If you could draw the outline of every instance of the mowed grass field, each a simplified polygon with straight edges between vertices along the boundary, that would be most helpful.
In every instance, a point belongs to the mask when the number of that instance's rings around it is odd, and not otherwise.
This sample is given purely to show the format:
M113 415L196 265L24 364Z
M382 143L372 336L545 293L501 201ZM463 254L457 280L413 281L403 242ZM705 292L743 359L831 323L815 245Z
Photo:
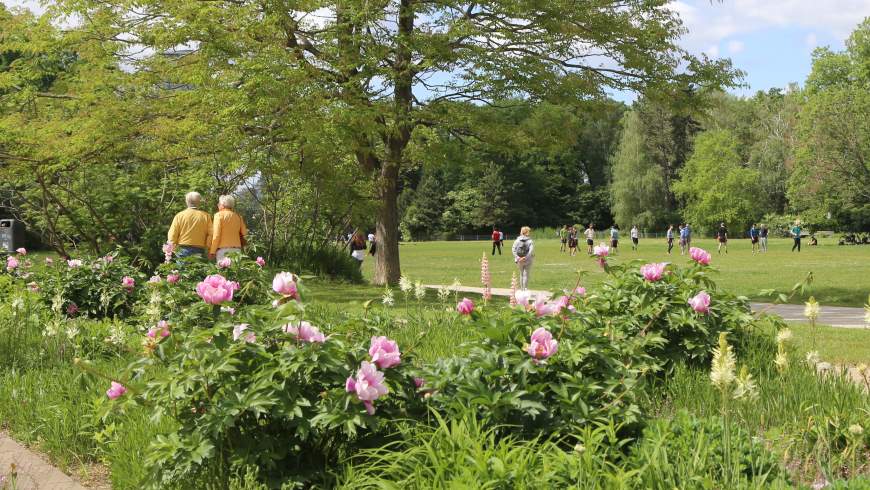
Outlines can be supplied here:
M728 254L717 255L714 239L695 239L693 245L710 251L713 256L712 266L717 270L719 284L728 291L759 300L770 300L759 295L760 290L773 288L785 292L812 272L815 279L810 292L823 305L862 306L870 293L870 246L838 246L836 238L820 239L818 247L810 247L806 238L801 253L791 252L792 239L770 239L768 253L752 255L749 239L729 239ZM512 241L506 241L503 255L491 256L491 241L443 242L409 242L400 244L402 273L414 280L421 280L427 284L450 284L456 279L466 286L480 286L480 260L484 251L489 258L493 287L509 287L512 273L516 270L510 251ZM576 280L576 271L584 271L583 285L593 287L603 281L605 274L595 261L586 254L584 241L575 258L560 252L560 242L554 238L533 235L535 242L535 258L530 285L531 289L554 290L570 288ZM628 261L688 263L690 258L680 255L676 245L672 255L666 255L665 239L641 239L638 252L632 251L630 240L622 239L618 254L609 258L609 262L616 264ZM373 268L372 257L368 257L362 269L366 278L371 278ZM799 304L804 298L797 297L792 300Z

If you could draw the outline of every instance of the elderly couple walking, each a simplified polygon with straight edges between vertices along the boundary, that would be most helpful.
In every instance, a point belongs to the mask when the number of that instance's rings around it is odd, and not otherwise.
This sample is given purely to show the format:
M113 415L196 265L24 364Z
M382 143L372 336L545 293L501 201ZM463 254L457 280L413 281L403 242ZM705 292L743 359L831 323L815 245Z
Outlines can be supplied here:
M168 240L174 247L177 258L196 256L207 257L219 261L231 252L239 252L246 243L248 231L243 218L233 210L235 205L235 199L228 195L219 196L218 211L213 217L206 212L199 209L202 197L198 192L189 192L185 197L187 208L176 214L169 229Z

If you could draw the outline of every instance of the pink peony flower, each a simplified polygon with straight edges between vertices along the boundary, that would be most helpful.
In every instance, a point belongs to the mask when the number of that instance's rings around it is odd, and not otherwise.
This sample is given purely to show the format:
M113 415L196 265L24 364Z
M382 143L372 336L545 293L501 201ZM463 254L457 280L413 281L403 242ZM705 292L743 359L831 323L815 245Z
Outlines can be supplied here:
M419 377L415 377L414 379L415 387L419 389L425 385L425 381L424 379Z
M310 343L321 343L325 342L326 338L320 330L306 321L302 321L297 325L286 324L284 330L286 332L296 336L298 340Z
M38 292L41 290L40 289L39 285L35 282L31 282L27 284L28 288L31 292Z
M248 330L249 324L240 324L233 327L233 340L236 341L241 337L242 337L244 332ZM243 340L247 343L252 343L256 342L256 336L253 332L249 332L245 334Z
M68 316L73 316L78 313L79 309L78 307L75 303L71 303L66 307L66 312Z
M555 354L558 349L558 341L554 340L551 333L545 327L540 327L531 334L531 341L525 351L536 360L543 360Z
M204 280L197 285L196 292L207 304L218 305L224 302L232 300L233 296L233 291L238 288L238 284L226 280L222 275L208 275Z
M701 291L696 295L688 300L688 303L696 312L705 314L709 312L710 303L711 297L705 291Z
M465 315L469 315L473 312L474 308L474 304L471 300L467 298L463 298L457 305L456 309L460 314Z
M7 259L6 267L8 271L10 271L14 270L19 267L20 263L18 259L17 258L13 256L8 256Z
M574 294L579 297L585 297L586 293L586 288L581 286L579 286L574 290Z
M159 335L161 338L165 338L170 335L169 324L166 320L162 320L157 323L156 327L151 327L146 335L150 338L155 338Z
M689 254L691 259L702 265L708 265L710 262L712 257L710 253L702 249L695 247L690 247Z
M600 258L607 257L609 254L609 248L607 245L603 244L598 244L600 245L594 247L593 251L595 256L599 257Z
M52 258L50 257L46 257L45 260L45 264L51 266L49 265L53 265L54 262Z
M283 296L298 299L297 277L293 274L288 272L280 272L274 276L272 286L273 290L277 293Z
M126 393L127 389L120 383L112 381L109 389L106 393L109 399L114 400L120 397Z
M663 276L667 263L650 263L641 267L640 271L643 276L645 280L652 282L660 280Z
M16 249L16 252L21 255L25 255L27 254L27 250L25 248L21 247L21 248Z
M516 292L514 296L516 301L516 304L524 308L528 308L530 303L531 297L531 293L527 290L521 290Z
M153 284L157 284L161 283L162 280L160 276L159 275L155 275L151 277L148 282Z
M383 336L372 337L369 352L373 363L383 370L397 365L401 362L401 355L396 342Z
M229 268L232 264L232 260L228 257L224 257L224 258L217 262L217 267L222 269Z
M110 255L107 255L103 257L103 260L107 263L112 263L114 260L114 256Z
M364 360L355 377L348 377L346 381L346 391L350 393L355 393L358 399L362 401L367 411L370 415L374 414L375 410L372 402L377 399L387 394L389 391L384 382L384 374L376 369L375 365Z
M129 289L133 289L135 285L135 281L132 277L126 276L125 275L122 279L121 283L123 288Z
M256 262L259 267L264 267L266 263L263 257L259 256L256 258Z
M171 284L173 284L177 283L180 279L180 275L177 273L173 272L167 276L167 282Z
M162 250L164 253L165 263L170 263L172 259L173 254L175 250L175 244L172 242L167 242L162 246Z
M82 266L83 264L82 260L78 259L72 259L67 261L68 267L71 268L77 268Z
M543 296L539 296L534 303L534 307L537 317L546 316L552 316L556 315L560 312L562 308L559 302L550 302L546 300Z

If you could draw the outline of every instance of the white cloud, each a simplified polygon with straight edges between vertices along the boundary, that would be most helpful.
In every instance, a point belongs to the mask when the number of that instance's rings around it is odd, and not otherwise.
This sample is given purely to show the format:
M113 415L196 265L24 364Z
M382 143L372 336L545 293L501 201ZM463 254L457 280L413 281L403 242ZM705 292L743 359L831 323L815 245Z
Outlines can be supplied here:
M681 41L688 50L709 52L704 47L723 42L738 35L760 32L773 29L794 28L813 31L816 44L819 38L844 41L863 18L870 16L870 0L777 0L731 0L724 2L704 0L676 0L669 3L669 7L679 14L689 32Z
M0 0L0 3L4 4L7 8L18 7L24 7L29 9L37 14L41 14L45 12L45 8L41 6L39 0Z
M728 43L728 52L733 55L737 54L745 50L745 44L741 41L737 40L733 40Z
M719 46L716 44L710 46L706 49L704 51L707 55L713 58L717 58L719 55Z

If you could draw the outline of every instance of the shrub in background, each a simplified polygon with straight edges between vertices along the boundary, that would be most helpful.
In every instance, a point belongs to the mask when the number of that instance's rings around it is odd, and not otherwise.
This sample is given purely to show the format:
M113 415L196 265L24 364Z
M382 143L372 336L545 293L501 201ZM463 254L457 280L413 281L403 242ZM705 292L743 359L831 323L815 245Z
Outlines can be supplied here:
M595 321L592 315L605 318L620 329L626 336L642 336L653 334L661 336L665 341L649 352L669 365L684 361L696 366L709 362L712 346L716 345L719 333L723 331L739 332L754 322L748 300L720 290L713 279L714 268L698 263L686 267L666 266L661 277L651 281L638 272L636 261L628 263L616 266L606 266L610 276L588 299L589 322ZM709 310L705 312L697 312L687 302L702 291L710 296ZM587 310L580 309L581 316Z
M107 317L124 317L129 315L139 297L140 287L146 276L133 267L127 258L113 255L97 258L87 258L73 259L69 261L55 260L52 264L36 270L30 279L37 284L54 311L70 317L85 316L100 318ZM133 279L137 285L133 288L124 285L124 277Z

